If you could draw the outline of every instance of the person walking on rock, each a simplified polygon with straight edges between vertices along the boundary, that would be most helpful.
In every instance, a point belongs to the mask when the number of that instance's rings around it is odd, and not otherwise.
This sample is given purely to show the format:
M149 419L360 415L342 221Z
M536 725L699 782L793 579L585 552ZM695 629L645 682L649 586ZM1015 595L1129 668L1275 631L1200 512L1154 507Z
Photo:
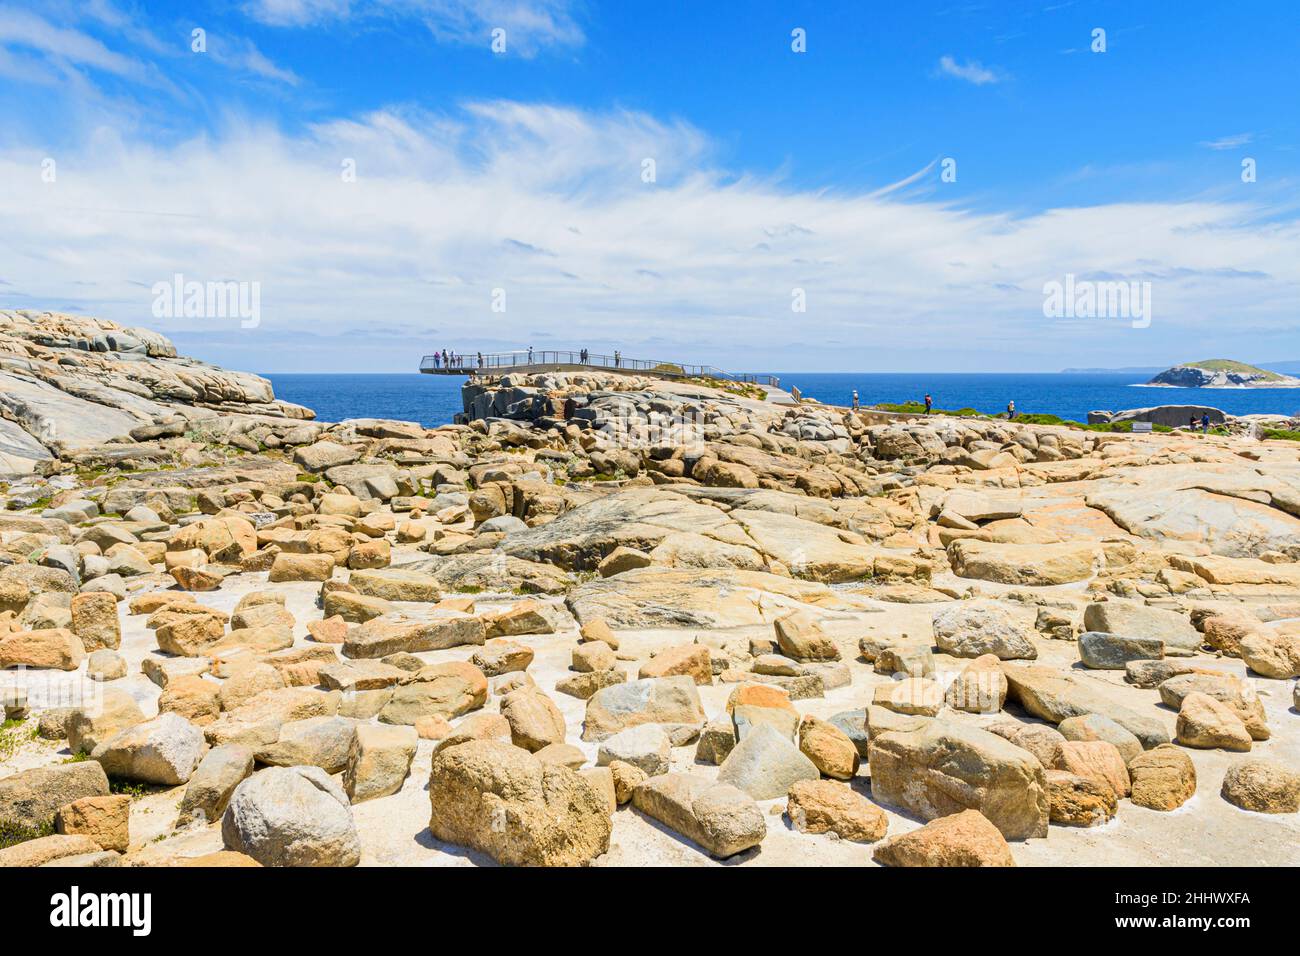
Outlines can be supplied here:
M1203 434L1208 434L1210 423L1208 412L1202 414L1201 423Z
M1016 412L1014 400L1008 401L1007 410L1007 416L1010 421L1016 418Z
M858 393L855 388L852 392L852 409L855 411L859 410L859 397Z
M924 397L925 412L926 416L932 414L933 400L931 395L927 392Z

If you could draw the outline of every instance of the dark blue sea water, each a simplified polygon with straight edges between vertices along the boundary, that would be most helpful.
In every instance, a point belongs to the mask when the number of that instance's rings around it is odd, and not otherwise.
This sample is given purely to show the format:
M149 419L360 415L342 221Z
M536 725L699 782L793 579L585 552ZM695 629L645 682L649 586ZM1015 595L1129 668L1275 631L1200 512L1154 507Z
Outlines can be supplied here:
M1001 413L1012 399L1020 413L1042 413L1082 421L1091 409L1117 410L1163 404L1207 404L1231 414L1270 413L1292 415L1300 414L1300 389L1187 389L1134 387L1135 375L1110 373L1067 374L1049 373L995 374L935 373L780 373L782 387L797 386L803 394L829 404L850 405L852 389L857 389L861 403L920 401L928 390L939 408L972 407L982 412ZM407 374L268 374L278 398L313 408L322 421L338 421L346 418L369 417L416 421L430 427L448 423L461 408L459 377Z

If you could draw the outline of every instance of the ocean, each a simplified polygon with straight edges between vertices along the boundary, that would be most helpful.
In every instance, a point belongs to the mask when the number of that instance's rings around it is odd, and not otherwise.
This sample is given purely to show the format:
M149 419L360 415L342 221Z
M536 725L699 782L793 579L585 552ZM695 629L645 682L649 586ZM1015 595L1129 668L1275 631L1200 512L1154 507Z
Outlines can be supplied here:
M928 390L939 408L954 409L968 407L992 414L1002 413L1011 399L1020 413L1050 414L1083 422L1090 410L1118 410L1164 404L1206 404L1234 415L1257 413L1300 415L1300 389L1199 389L1134 387L1140 377L1129 373L1070 373L974 374L958 373L779 373L782 388L798 387L802 394L829 404L850 405L852 390L857 389L861 405L920 401ZM323 422L365 417L416 421L428 427L449 423L462 408L459 390L464 378L401 372L397 374L267 374L278 398L312 408Z

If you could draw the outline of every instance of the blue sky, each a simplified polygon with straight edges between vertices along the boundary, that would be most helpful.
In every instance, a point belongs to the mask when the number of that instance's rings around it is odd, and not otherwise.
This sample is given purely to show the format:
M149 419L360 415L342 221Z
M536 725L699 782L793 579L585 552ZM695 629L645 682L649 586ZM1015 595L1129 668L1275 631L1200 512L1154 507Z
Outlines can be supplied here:
M0 308L60 308L157 328L202 359L262 371L405 371L426 348L583 347L737 367L818 370L1046 370L1073 365L1158 365L1218 355L1254 361L1300 359L1300 9L1292 2L1197 2L631 3L555 0L257 0L185 4L95 0L0 4ZM1151 322L1043 316L1043 286L1066 276L1151 283ZM220 316L171 318L154 313L155 285L180 273L190 280L257 284L261 309L255 326ZM806 31L806 53L791 50L793 29ZM1242 182L1242 160L1254 161L1257 181ZM505 30L505 53L490 49L496 28ZM1092 51L1094 29L1105 30L1105 52ZM205 50L193 52L192 30L204 30ZM956 181L943 182L944 160L955 161Z

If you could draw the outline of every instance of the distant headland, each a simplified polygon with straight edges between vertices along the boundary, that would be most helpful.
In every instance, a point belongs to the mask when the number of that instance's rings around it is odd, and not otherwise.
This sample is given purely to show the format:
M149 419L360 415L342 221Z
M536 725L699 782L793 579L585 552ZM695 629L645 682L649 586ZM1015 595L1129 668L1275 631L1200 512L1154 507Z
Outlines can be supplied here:
M1176 365L1157 374L1145 384L1153 386L1204 388L1279 388L1300 387L1300 378L1298 378L1228 359L1213 359Z

